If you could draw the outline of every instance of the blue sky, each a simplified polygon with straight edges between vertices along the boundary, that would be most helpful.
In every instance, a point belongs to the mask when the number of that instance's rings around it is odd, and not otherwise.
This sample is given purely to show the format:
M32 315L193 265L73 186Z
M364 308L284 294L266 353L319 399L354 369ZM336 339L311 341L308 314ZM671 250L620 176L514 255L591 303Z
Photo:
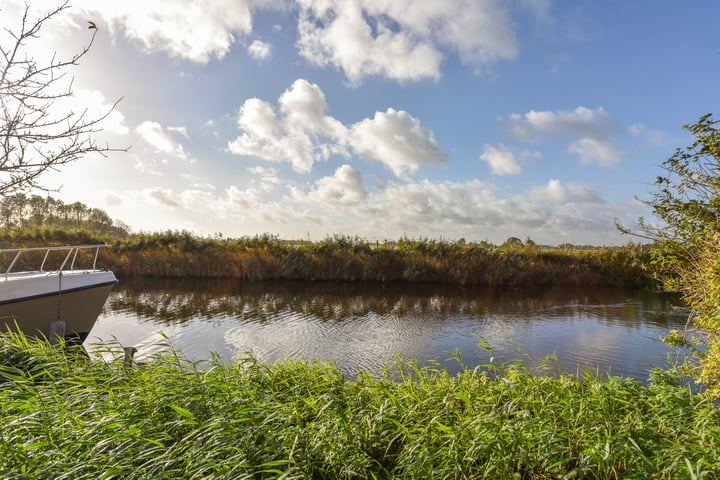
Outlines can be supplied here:
M102 157L87 157L44 178L48 187L62 187L55 197L102 208L137 231L185 229L204 235L242 236L269 233L285 238L319 239L332 234L357 235L371 240L401 237L500 242L513 235L547 244L622 244L630 240L615 231L614 218L629 225L650 211L634 197L645 198L663 160L691 140L680 127L718 109L720 61L719 4L712 0L682 3L667 1L437 0L221 0L194 2L178 0L105 2L77 0L28 48L38 56L54 51L65 56L89 40L88 19L99 26L93 49L74 72L75 107L98 113L123 96L98 139L131 150ZM24 3L8 0L0 8L0 25L15 28ZM31 0L32 12L44 12L57 3Z

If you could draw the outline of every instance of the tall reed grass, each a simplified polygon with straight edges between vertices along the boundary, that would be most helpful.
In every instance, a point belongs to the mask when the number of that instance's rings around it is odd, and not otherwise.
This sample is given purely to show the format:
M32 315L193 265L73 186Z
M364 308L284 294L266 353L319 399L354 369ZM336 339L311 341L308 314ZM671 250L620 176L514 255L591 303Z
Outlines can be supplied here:
M17 335L0 335L0 477L5 478L92 479L99 478L215 478L220 479L271 478L364 479L372 478L509 479L591 478L596 479L645 478L716 478L720 477L720 410L717 404L692 393L667 374L656 370L648 386L618 377L602 379L590 371L580 377L559 372L539 377L520 363L465 370L454 378L438 366L425 368L397 361L380 380L362 374L357 382L347 382L334 366L291 361L265 366L247 354L233 363L187 363L173 353L155 357L149 364L128 367L120 360L108 363L87 358L69 346L64 350Z
M196 236L188 232L170 232L134 235L124 239L93 235L88 232L38 228L0 231L0 243L4 246L42 246L50 244L85 243L108 243L111 247L101 251L100 263L122 277L138 277L149 276L172 277L229 278L251 281L284 279L309 281L444 283L448 284L522 287L555 285L591 287L600 286L655 287L649 248L640 244L621 247L578 248L542 248L535 245L508 245L497 247L480 244L427 240L414 241L406 239L390 243L370 243L358 238L337 236L318 242L288 242L268 235L235 239L207 238Z
M400 282L501 286L546 286L550 285L643 287L654 285L647 249L639 246L614 247L591 249L542 249L535 247L489 247L476 244L458 244L432 241L387 243L374 245L345 237L339 237L321 242L292 244L271 238L230 240L195 239L168 233L138 240L134 243L122 241L113 242L107 259L112 269L121 275L134 276L192 276L236 278L246 280L284 279L318 281Z

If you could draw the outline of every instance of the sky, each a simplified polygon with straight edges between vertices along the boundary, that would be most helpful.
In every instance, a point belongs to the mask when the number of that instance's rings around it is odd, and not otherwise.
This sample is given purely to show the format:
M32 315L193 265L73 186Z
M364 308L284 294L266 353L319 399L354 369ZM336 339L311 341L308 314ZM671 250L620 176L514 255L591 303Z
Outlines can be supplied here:
M120 99L96 136L100 143L129 150L85 157L41 179L56 198L103 209L136 232L187 230L206 236L241 237L267 233L286 239L320 240L333 235L359 236L370 241L401 238L502 242L512 236L545 244L616 245L638 240L618 233L615 222L634 226L640 216L654 222L646 203L664 160L693 139L681 127L718 110L720 67L720 1L544 0L129 0L120 1L74 0L26 46L28 54L41 60L53 52L64 59L90 42L89 20L98 27L91 50L72 71L72 106L56 106L102 116ZM25 0L4 0L0 6L0 27L17 31ZM58 2L29 0L30 18L49 12Z

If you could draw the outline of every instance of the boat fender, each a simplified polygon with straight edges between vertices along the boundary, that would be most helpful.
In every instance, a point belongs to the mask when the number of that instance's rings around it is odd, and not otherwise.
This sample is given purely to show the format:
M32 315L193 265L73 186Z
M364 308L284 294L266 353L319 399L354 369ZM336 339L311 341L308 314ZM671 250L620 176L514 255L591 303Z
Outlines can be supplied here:
M50 340L49 338L51 344L54 344L58 342L59 338L64 338L65 334L66 323L62 318L58 318L50 322Z

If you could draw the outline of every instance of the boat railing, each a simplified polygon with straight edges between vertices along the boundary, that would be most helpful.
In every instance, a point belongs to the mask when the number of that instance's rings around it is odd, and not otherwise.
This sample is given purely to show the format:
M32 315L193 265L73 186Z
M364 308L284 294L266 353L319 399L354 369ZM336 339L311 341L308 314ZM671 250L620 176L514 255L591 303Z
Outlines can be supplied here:
M40 267L39 271L44 271L45 264L51 251L68 251L64 259L59 268L52 270L58 272L62 272L70 260L70 266L69 270L73 270L79 251L86 249L95 249L92 269L95 270L99 249L109 246L106 244L99 244L95 245L64 246L42 247L19 248L11 249L0 249L0 254L7 253L16 253L5 274L6 281L13 268L23 253L37 251L46 251Z

